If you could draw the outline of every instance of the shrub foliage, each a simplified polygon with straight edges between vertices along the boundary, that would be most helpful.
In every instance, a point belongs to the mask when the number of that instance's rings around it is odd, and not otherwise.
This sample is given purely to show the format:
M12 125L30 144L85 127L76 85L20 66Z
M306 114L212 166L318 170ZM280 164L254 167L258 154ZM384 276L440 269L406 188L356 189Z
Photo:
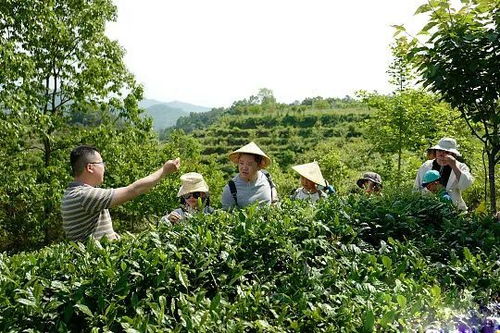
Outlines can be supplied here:
M345 199L333 197L316 207L285 201L279 207L265 208L251 207L233 214L219 212L212 216L197 216L187 222L173 226L161 225L136 235L128 234L116 242L61 243L32 253L24 253L12 256L0 255L0 330L16 332L28 329L35 331L107 331L152 332L168 330L179 331L326 331L416 331L436 320L446 319L453 312L473 307L475 302L483 303L500 293L499 246L500 228L487 217L462 215L432 198L416 198L409 194L405 196L378 198L351 196Z

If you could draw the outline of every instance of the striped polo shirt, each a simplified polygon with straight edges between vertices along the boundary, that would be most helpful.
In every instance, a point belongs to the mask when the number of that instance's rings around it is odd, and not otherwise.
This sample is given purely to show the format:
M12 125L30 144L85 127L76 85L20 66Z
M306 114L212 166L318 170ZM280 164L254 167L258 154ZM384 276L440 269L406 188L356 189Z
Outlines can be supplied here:
M114 193L114 189L105 189L97 188L81 182L70 182L62 198L61 208L63 223L63 228L68 239L75 241L82 241L86 239L90 236L99 239L106 235L110 239L115 239L119 236L114 232L110 215L108 210Z

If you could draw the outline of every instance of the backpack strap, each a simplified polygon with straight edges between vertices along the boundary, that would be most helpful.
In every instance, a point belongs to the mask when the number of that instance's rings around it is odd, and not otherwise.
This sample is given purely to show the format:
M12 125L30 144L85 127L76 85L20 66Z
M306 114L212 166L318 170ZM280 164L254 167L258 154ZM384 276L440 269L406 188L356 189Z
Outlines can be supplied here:
M233 180L229 180L228 184L229 186L230 191L236 206L238 206L237 195L237 191L235 183Z
M326 195L330 195L335 193L336 192L334 187L326 180L325 181L326 185L322 190Z
M261 170L261 171L266 177L269 183L271 191L271 203L275 202L274 201L273 194L273 188L275 188L275 186L272 180L272 178L270 174L267 170Z
M292 199L296 199L297 197L297 196L299 189L293 189L290 193L290 198Z

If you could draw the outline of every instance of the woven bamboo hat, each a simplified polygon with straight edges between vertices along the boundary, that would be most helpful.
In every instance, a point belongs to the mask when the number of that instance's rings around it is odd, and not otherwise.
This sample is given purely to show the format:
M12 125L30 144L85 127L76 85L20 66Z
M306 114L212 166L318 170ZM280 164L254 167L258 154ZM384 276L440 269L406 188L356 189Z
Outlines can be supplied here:
M263 164L262 168L266 168L267 167L271 164L271 160L254 142L250 142L250 143L232 152L228 155L230 160L233 162L237 164L240 154L251 154L261 156L263 157Z
M202 175L198 173L194 172L184 174L180 177L182 184L178 192L177 196L180 197L185 194L196 192L202 192L207 193L209 192L209 188Z
M319 185L326 186L326 182L323 176L322 175L320 168L317 162L315 160L314 162L300 165L293 166L292 169L296 171L300 175L315 183Z

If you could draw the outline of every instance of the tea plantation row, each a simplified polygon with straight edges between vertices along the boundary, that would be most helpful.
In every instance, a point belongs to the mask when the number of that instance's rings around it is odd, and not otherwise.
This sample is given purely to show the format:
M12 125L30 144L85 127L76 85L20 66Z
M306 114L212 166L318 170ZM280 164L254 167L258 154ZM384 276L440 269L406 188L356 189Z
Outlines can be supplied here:
M247 116L235 115L227 115L218 122L206 128L195 131L191 134L203 144L203 156L208 156L214 154L218 156L221 163L227 163L225 154L246 144L250 141L254 141L262 147L280 166L285 167L296 162L295 155L313 149L318 143L330 138L356 137L361 135L360 127L363 121L369 117L368 110L361 113L356 109L352 109L353 113L344 113L348 110L327 110L306 115L290 113L286 115L266 114Z
M0 331L15 332L26 330L34 332L59 331L106 331L155 332L168 330L201 332L228 331L304 332L309 331L340 332L367 331L417 331L436 321L445 323L451 316L489 301L500 294L499 224L486 217L458 215L452 208L430 198L419 198L410 194L403 197L370 198L351 196L344 199L332 197L316 207L285 201L280 207L264 208L253 207L231 214L221 211L211 216L199 216L176 226L161 225L139 235L125 234L120 241L58 244L36 252L0 257Z

